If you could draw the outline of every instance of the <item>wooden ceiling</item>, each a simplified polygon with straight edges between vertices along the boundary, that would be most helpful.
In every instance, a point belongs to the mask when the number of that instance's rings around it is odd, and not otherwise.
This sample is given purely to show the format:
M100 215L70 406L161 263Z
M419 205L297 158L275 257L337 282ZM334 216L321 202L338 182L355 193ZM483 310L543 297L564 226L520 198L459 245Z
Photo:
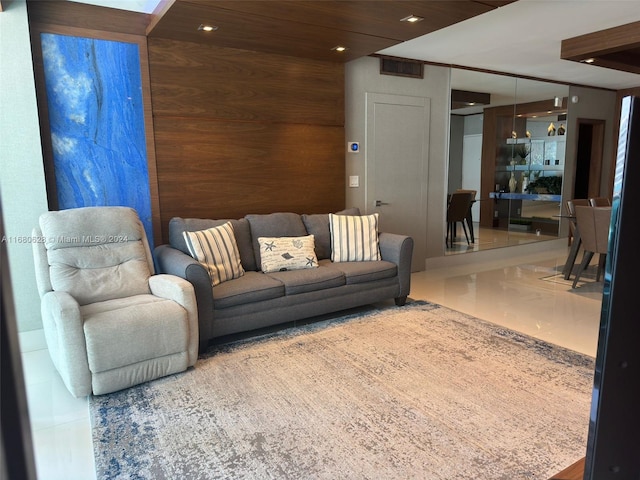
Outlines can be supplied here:
M574 61L591 63L597 66L640 74L640 21L619 26L564 40L561 45L561 58Z
M442 1L380 0L268 0L219 0L169 0L147 29L148 37L185 41L329 61L343 62L374 53L380 50L490 11L516 0L446 0ZM423 21L412 23L399 21L410 15L424 17ZM217 26L217 30L212 32L198 31L200 24ZM331 49L339 45L349 49L341 53Z

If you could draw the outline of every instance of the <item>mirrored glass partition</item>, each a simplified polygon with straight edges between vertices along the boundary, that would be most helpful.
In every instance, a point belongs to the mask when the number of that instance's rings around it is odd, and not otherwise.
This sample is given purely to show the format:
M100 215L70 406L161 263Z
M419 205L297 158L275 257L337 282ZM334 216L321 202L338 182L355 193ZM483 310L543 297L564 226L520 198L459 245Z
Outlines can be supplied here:
M453 244L445 248L445 254L460 253L553 239L558 236L561 207L561 187L565 162L567 100L569 89L566 85L461 69L451 69L451 120L448 193L461 189L477 191L475 201L472 205L471 214L474 241L469 246L460 228Z

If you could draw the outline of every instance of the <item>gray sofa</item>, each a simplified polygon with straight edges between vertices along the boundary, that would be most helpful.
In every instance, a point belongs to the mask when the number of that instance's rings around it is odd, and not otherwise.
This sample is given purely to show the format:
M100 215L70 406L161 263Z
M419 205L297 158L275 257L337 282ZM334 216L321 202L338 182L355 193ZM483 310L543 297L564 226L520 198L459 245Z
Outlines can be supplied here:
M393 298L398 306L404 305L410 290L411 260L413 249L413 238L406 236L380 232L378 237L381 260L336 262L331 261L332 246L328 214L300 215L293 213L274 213L266 215L248 215L242 219L218 220L174 217L169 224L169 243L155 248L154 253L158 270L163 273L173 274L188 280L194 286L198 310L200 345L201 354L207 347L209 340L226 335L243 332L369 304ZM191 256L183 232L201 231L224 224L231 222L244 275L212 286L211 278L204 266ZM259 237L298 237L313 234L318 267L265 273L261 271ZM337 213L344 215L359 215L357 208Z

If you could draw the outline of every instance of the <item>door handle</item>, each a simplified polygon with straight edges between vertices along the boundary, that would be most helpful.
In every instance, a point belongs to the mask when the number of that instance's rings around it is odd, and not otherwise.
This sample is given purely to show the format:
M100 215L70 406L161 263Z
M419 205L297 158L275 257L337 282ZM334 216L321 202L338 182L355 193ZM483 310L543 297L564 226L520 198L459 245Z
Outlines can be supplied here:
M389 205L389 203L382 202L381 200L376 200L375 202L375 206L378 207L386 205Z

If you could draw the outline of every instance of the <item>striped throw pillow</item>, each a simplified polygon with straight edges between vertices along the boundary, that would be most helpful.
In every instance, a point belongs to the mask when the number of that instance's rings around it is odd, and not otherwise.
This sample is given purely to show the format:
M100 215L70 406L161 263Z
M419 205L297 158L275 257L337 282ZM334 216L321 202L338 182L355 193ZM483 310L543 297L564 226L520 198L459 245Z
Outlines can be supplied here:
M376 261L381 259L378 240L378 212L371 215L359 216L335 215L329 213L329 220L331 236L332 253L331 260L335 262L360 261Z
M191 256L203 265L210 275L212 287L223 282L243 276L244 272L241 262L232 224L228 222L222 225L205 230L192 232L184 231L183 235Z

